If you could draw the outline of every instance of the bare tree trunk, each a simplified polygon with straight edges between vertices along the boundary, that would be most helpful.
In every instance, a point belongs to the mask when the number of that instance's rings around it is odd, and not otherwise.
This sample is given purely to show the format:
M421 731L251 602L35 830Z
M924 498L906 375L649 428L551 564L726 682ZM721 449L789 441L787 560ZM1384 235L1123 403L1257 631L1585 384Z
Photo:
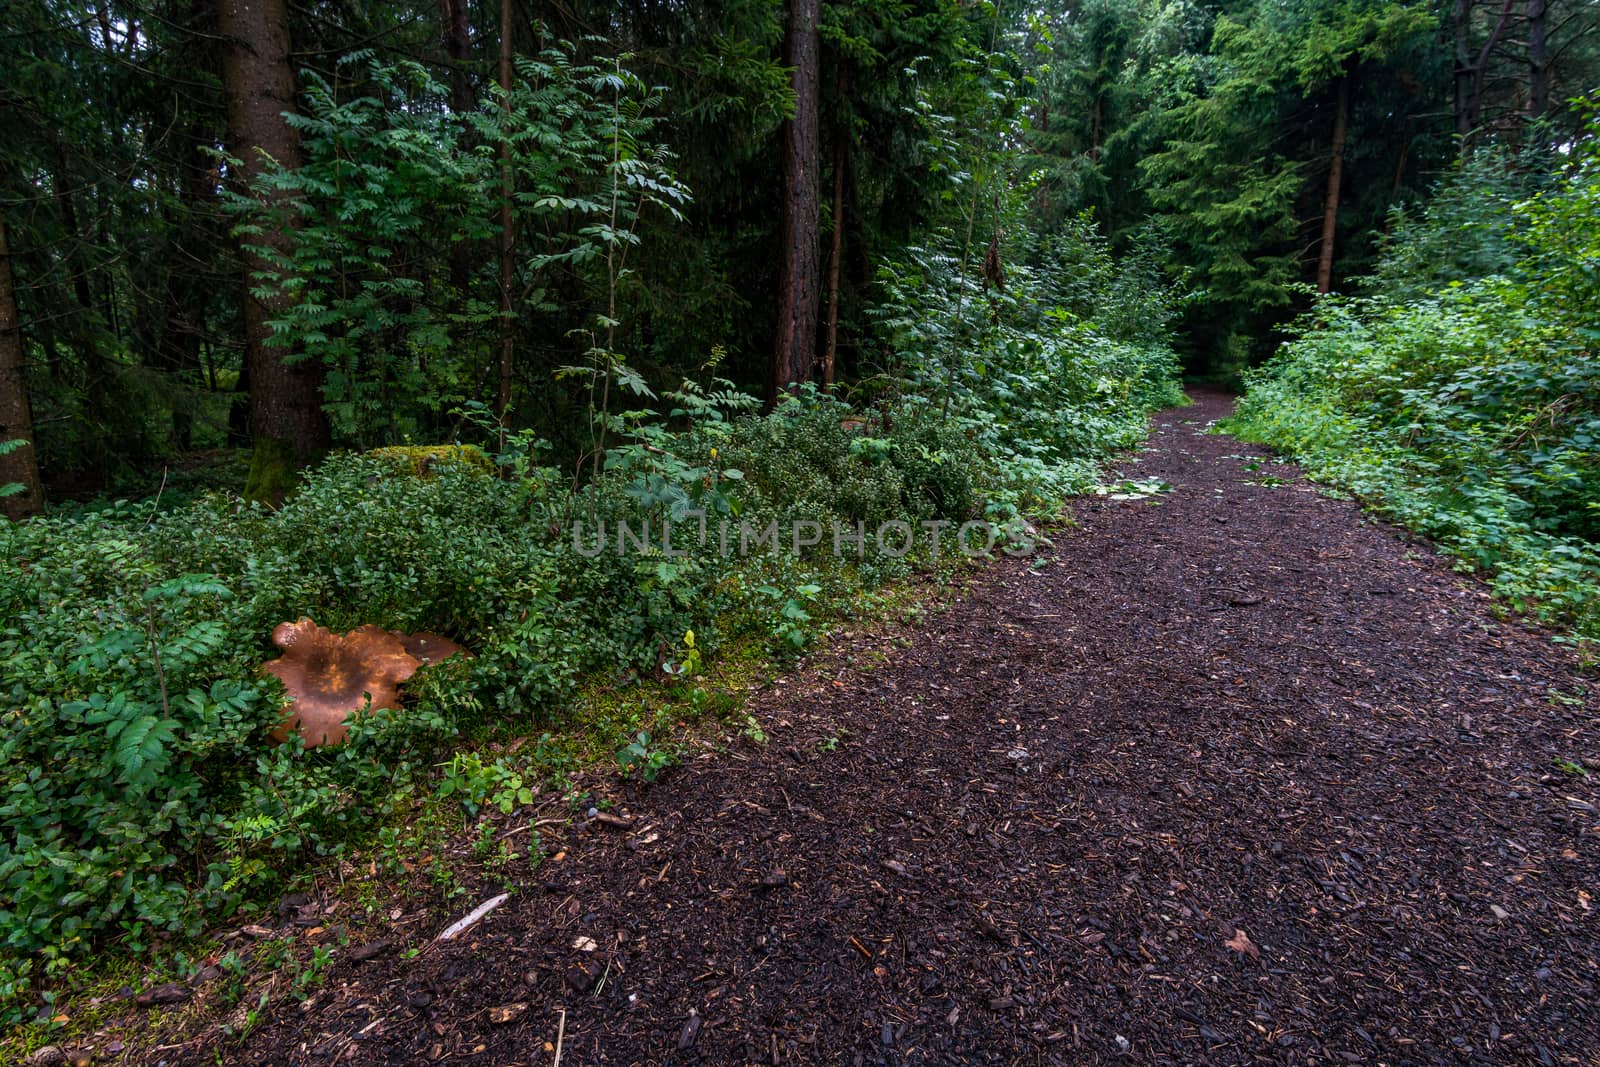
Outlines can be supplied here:
M245 493L254 499L279 500L289 487L295 471L320 457L332 440L322 403L323 367L314 359L285 363L286 350L269 345L269 321L283 309L282 297L256 298L253 275L270 267L261 256L245 250L242 256L246 278L243 311L246 371L250 382L250 427L254 450ZM293 110L295 88L286 0L217 0L218 30L223 39L223 78L233 153L241 160L241 177L246 186L261 173L267 156L289 168L300 164L299 137L283 116ZM258 235L254 241L282 254L293 246L292 219L285 219L283 226Z
M1547 0L1527 0L1525 13L1528 34L1527 45L1527 55L1529 67L1529 118L1536 122L1548 115L1552 85L1552 73L1548 49Z
M791 81L796 97L795 114L784 126L784 193L782 243L776 341L767 392L767 406L774 406L780 393L792 384L810 380L815 357L820 271L820 183L818 162L819 36L820 0L790 0L786 38L786 60L791 69Z
M495 411L503 432L511 405L514 362L513 302L514 226L513 213L514 179L509 141L510 93L512 82L512 62L513 0L500 0L499 84L502 91L501 110L507 127L500 142L501 194L499 253L500 316L499 323L498 385Z
M23 492L0 497L0 514L16 522L28 518L42 511L43 499L27 385L24 375L24 356L19 312L15 297L14 280L4 218L0 215L0 444L21 440L27 444L0 455L0 485L21 484Z
M1347 73L1339 79L1332 141L1330 166L1325 203L1317 277L1318 292L1325 294L1331 290L1331 285L1343 167L1350 106L1350 89L1351 75Z

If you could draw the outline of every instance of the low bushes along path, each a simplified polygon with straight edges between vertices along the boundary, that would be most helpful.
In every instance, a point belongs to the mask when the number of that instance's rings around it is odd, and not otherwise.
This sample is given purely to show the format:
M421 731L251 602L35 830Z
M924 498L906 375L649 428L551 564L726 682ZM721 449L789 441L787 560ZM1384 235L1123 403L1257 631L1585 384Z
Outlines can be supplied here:
M1006 560L985 572L961 601L900 643L839 646L752 703L771 740L689 763L649 789L617 796L627 827L599 822L546 832L546 850L566 850L461 940L429 945L419 956L337 960L327 984L304 1008L286 1007L241 1047L225 1041L196 1060L272 1064L392 1063L551 1064L577 1064L1536 1063L1595 1063L1600 1057L1600 779L1571 766L1600 755L1590 685L1546 635L1492 618L1489 600L1427 550L1298 480L1290 467L1241 459L1252 450L1204 430L1229 409L1225 396L1202 394L1194 406L1159 415L1150 447L1124 473L1171 482L1176 491L1140 501L1086 501L1044 565ZM453 915L428 916L421 944L478 898Z

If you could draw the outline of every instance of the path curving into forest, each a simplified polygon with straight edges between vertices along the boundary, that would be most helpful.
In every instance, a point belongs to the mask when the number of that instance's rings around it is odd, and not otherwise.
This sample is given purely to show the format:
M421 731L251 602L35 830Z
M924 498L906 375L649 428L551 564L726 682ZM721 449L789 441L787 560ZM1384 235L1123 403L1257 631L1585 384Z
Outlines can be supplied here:
M692 763L620 803L631 827L579 826L545 833L565 853L465 938L404 958L344 959L305 1008L287 1007L242 1046L219 1044L225 1063L297 1064L429 1062L550 1065L563 1008L562 1064L1592 1063L1600 1051L1600 781L1556 764L1600 757L1596 703L1564 651L1522 624L1495 621L1487 598L1429 551L1300 481L1291 467L1237 458L1261 453L1204 429L1229 409L1227 396L1200 392L1195 405L1157 416L1149 450L1124 466L1128 477L1165 479L1176 491L1149 500L1080 502L1080 528L1058 539L1047 566L1002 561L977 580L965 598L923 626L831 651L751 704L771 740ZM457 916L429 916L430 934Z

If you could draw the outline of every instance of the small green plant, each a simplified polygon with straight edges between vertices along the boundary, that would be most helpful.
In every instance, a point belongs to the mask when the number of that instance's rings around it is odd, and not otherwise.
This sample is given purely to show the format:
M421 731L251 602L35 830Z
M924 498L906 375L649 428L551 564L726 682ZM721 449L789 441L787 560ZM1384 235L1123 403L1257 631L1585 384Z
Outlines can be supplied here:
M633 773L646 783L654 783L664 771L678 763L678 757L676 753L653 743L651 735L648 731L639 731L630 742L616 753L616 761L625 773Z
M1569 693L1555 687L1551 687L1547 695L1548 701L1553 705L1572 707L1582 707L1585 701L1585 691L1579 689Z
M287 824L275 815L260 813L225 820L223 824L224 862L227 872L223 885L224 892L232 892L241 887L269 882L276 877L276 872L268 857L260 854L261 847L273 843L287 828Z
M305 1001L325 979L327 971L333 960L332 948L320 945L315 947L309 960L302 966L297 966L293 973L291 989L292 994L297 1001Z
M693 629L685 630L680 650L677 655L677 663L663 663L663 673L686 680L695 677L701 673L703 666L702 654L696 643L696 637Z
M835 727L834 733L819 740L817 747L820 752L828 753L835 752L843 741L849 738L850 732L846 727Z
M462 881L458 872L446 856L437 854L427 861L427 870L429 881L442 900L448 902L467 893L467 887Z
M485 764L477 753L463 752L455 755L444 767L445 773L435 789L435 795L441 799L455 798L470 816L476 816L485 805L495 807L504 814L511 814L518 806L532 804L535 792L521 771L514 768L501 758L490 764Z
M1572 777L1581 778L1589 778L1589 771L1582 765L1569 759L1557 756L1553 761L1555 767L1564 774Z
M773 631L791 650L798 651L804 648L813 635L808 624L813 620L808 608L822 590L820 586L810 582L796 587L793 594L786 594L779 588L772 586L760 586L757 591L768 598L775 605L781 603Z
M742 708L739 713L742 720L740 733L747 739L757 744L763 744L767 741L768 736L757 718Z

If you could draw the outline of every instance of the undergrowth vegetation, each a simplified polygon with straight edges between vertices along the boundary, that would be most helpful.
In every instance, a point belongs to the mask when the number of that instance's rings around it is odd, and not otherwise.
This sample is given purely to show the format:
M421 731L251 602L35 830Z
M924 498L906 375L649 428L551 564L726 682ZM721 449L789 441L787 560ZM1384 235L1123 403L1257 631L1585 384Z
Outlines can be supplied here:
M557 733L579 688L689 677L730 641L793 655L867 591L920 569L952 565L961 523L992 522L1006 547L1034 536L1027 519L1056 515L1064 495L1093 486L1097 461L1141 438L1147 411L1180 401L1168 333L1175 297L1153 279L1155 250L1117 262L1085 219L1045 242L1029 235L1021 211L1027 183L996 181L987 192L1014 231L1003 281L974 258L955 226L880 264L874 319L882 362L845 390L800 389L768 415L708 366L659 396L607 342L616 325L597 315L589 364L567 370L593 386L594 448L559 462L533 432L503 434L485 409L464 402L459 413L482 448L339 453L325 460L276 510L221 492L179 504L127 501L0 528L0 939L0 999L16 1019L31 989L108 942L137 953L167 938L194 935L318 861L353 847L434 790L475 810L516 806L532 794L522 767L451 752L488 737ZM347 745L313 751L267 743L285 695L262 671L273 626L305 615L337 632L364 625L448 634L473 654L428 668L409 684L405 708L360 717ZM672 751L636 719L619 718L614 742L620 767L649 781L672 764ZM617 150L596 180L613 212L644 210L650 198L625 191L639 175L674 190L655 150L647 173ZM278 324L284 342L306 351L328 342L327 322L303 310ZM575 244L601 260L634 239L610 221ZM898 522L914 533L911 552L877 551L875 533ZM317 265L283 263L294 284L310 291Z
M1507 600L1590 641L1600 636L1600 364L1595 357L1600 325L1600 147L1594 126L1550 176L1485 151L1451 177L1419 218L1400 217L1386 260L1360 296L1323 300L1274 359L1251 377L1231 430L1294 455L1315 476L1347 488L1391 517L1437 541L1467 568L1483 570Z

